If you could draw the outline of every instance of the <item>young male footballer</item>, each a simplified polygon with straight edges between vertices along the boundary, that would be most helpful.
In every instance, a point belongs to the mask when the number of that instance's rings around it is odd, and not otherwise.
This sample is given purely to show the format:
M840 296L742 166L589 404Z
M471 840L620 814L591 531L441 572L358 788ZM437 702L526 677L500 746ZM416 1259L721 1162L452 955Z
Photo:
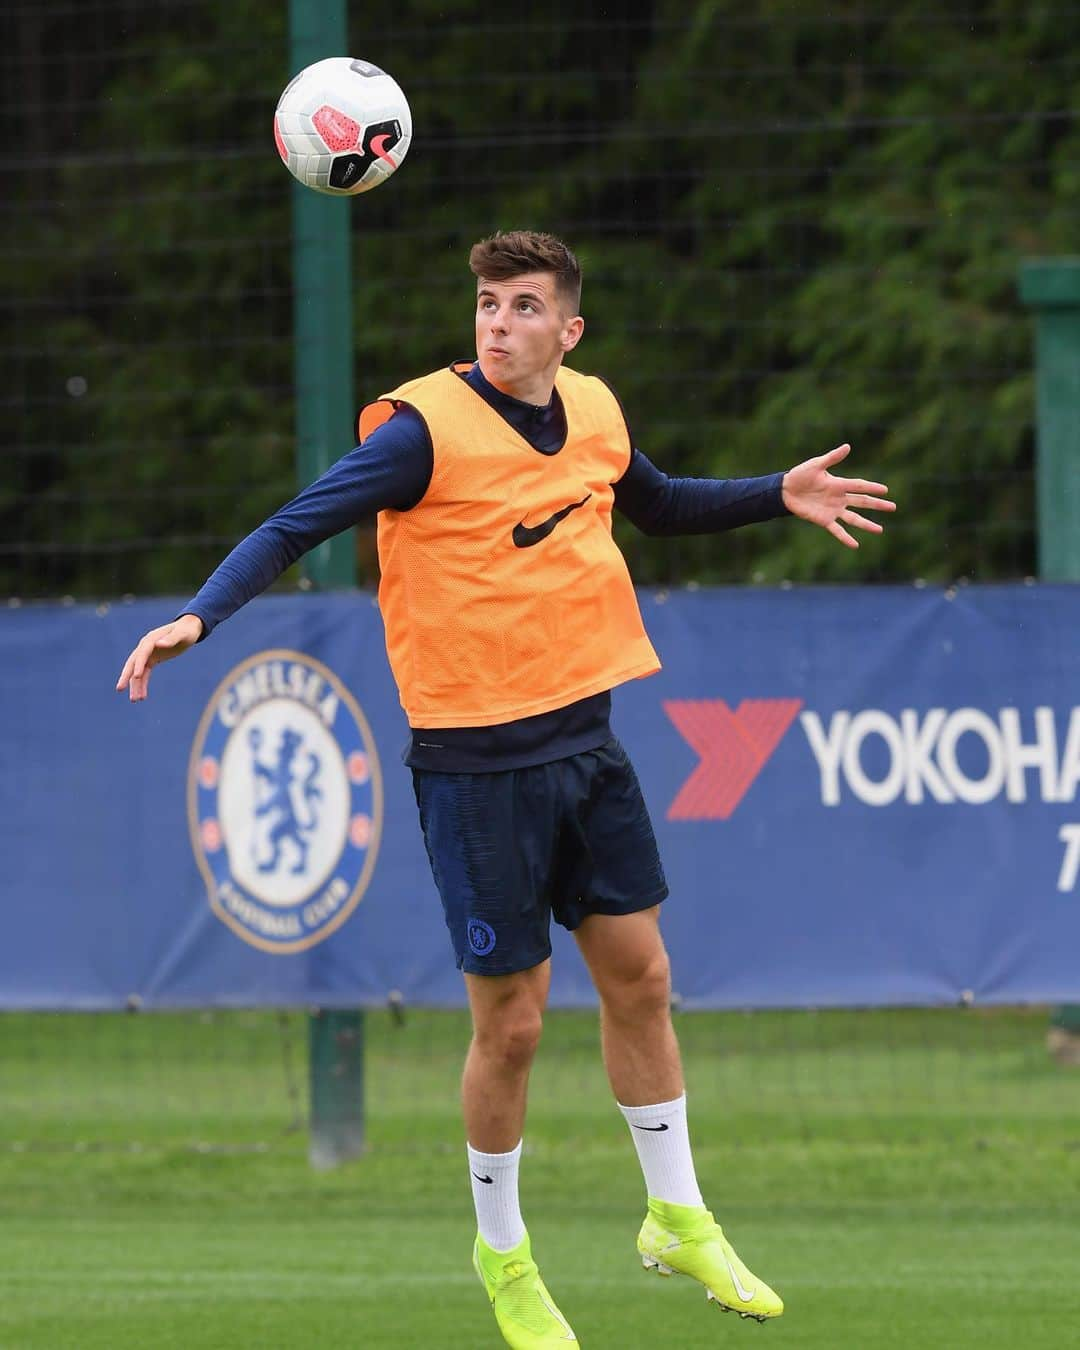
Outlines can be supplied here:
M668 478L634 447L618 400L604 381L563 365L582 337L579 264L567 245L547 234L513 230L475 244L469 260L476 279L476 357L403 384L362 410L358 447L235 547L177 619L144 635L125 664L116 687L144 700L152 667L187 650L317 544L378 511L379 597L391 665L412 733L408 752L423 835L473 1017L462 1090L469 1170L478 1223L473 1260L506 1343L523 1350L562 1346L577 1339L540 1277L519 1206L518 1175L528 1082L550 984L550 919L573 932L600 997L603 1061L643 1169L649 1206L636 1243L645 1267L690 1275L723 1308L760 1321L781 1315L782 1299L743 1263L703 1202L691 1153L680 1055L669 1011L669 964L658 922L667 887L634 767L608 725L612 688L659 670L623 557L611 537L614 507L650 535L708 534L790 513L823 527L846 546L858 547L847 527L881 532L860 510L895 510L884 485L829 473L850 452L847 444L770 477L730 480Z

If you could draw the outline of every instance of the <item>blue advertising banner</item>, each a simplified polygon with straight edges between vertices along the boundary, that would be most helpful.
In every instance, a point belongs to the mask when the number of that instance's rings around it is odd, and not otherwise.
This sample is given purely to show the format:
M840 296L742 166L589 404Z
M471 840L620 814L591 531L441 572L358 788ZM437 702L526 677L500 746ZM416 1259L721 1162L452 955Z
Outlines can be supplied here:
M614 724L636 765L654 821L671 890L662 922L683 1007L726 1008L1080 1000L1080 632L1077 589L1067 586L1004 586L943 591L927 588L641 591L642 610L665 669L616 692ZM182 659L154 671L148 702L133 706L113 689L120 666L141 634L176 611L166 599L102 607L28 606L0 615L0 836L4 859L0 1008L69 1008L382 1004L394 990L409 1004L456 1005L465 1001L418 828L410 774L399 761L407 731L384 654L381 622L372 596L355 594L257 599ZM590 1004L593 992L571 938L556 930L552 1004Z

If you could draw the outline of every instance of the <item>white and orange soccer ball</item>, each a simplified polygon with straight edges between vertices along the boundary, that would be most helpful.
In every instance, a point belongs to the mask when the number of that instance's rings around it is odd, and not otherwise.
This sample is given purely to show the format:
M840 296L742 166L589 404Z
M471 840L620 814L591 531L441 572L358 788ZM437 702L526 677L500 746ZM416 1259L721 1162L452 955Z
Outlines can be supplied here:
M274 136L279 154L291 173L305 186L330 195L343 196L359 194L377 186L395 172L405 158L412 136L411 112L403 91L391 76L370 62L337 56L316 62L296 75L281 94L274 117Z

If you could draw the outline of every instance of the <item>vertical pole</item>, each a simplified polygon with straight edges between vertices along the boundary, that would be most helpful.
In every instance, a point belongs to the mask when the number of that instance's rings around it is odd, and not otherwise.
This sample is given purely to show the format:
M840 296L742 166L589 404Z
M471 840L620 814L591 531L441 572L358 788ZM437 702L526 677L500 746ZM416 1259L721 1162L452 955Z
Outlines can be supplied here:
M352 424L354 415L350 221L349 202L320 194L294 182L292 204L294 317L294 379L296 394L297 475L301 487L311 482L352 446ZM361 1010L316 1012L309 1018L309 1160L314 1167L330 1168L362 1153L364 1138L364 1040ZM289 0L290 77L319 59L349 54L345 0ZM319 590L355 586L355 543L352 529L323 543L306 556L303 565L307 579Z
M1020 268L1020 296L1036 313L1037 484L1039 577L1048 581L1080 581L1080 258L1028 260ZM1051 1017L1050 1048L1064 1061L1080 1062L1080 1006L1059 1007Z
M294 182L292 206L294 306L294 376L296 398L297 471L301 486L309 484L353 445L354 396L351 303L350 201L323 195ZM345 0L289 0L290 30L290 77L321 58L348 55ZM318 546L304 559L304 573L317 589L355 586L355 535L351 529Z
M364 1148L364 1032L363 1013L359 1010L321 1010L312 1013L309 1020L309 1046L311 1122L309 1144L309 1161L313 1167L323 1170L360 1155Z

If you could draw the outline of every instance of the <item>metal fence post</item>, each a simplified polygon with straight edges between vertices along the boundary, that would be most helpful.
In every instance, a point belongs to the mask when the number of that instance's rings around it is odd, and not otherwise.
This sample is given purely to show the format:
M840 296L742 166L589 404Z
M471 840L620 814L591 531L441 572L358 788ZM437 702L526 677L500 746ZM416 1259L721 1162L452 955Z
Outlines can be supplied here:
M301 486L311 482L352 446L354 403L350 215L351 202L323 195L294 182L292 204L294 311L294 373L296 398L297 471ZM325 57L348 54L345 0L290 0L290 75ZM355 586L355 535L351 529L313 549L304 559L304 573L318 589Z
M360 1155L364 1148L364 1022L361 1010L322 1010L311 1013L309 1020L310 1126L309 1159L312 1166L325 1170Z
M1036 314L1037 480L1037 518L1039 575L1044 581L1080 581L1080 258L1026 260L1020 268L1020 295ZM1080 1005L1058 1008L1051 1017L1050 1048L1064 1060L1080 1059Z
M354 406L350 217L349 202L322 195L294 183L292 204L294 315L294 375L296 398L297 475L301 487L311 482L352 446ZM328 1168L361 1154L364 1140L364 1030L361 1010L315 1012L309 1020L310 1084L309 1109L310 1120L309 1155L313 1167ZM323 57L348 55L345 0L289 0L290 76ZM356 586L355 537L351 530L321 544L303 559L304 574L318 590Z

